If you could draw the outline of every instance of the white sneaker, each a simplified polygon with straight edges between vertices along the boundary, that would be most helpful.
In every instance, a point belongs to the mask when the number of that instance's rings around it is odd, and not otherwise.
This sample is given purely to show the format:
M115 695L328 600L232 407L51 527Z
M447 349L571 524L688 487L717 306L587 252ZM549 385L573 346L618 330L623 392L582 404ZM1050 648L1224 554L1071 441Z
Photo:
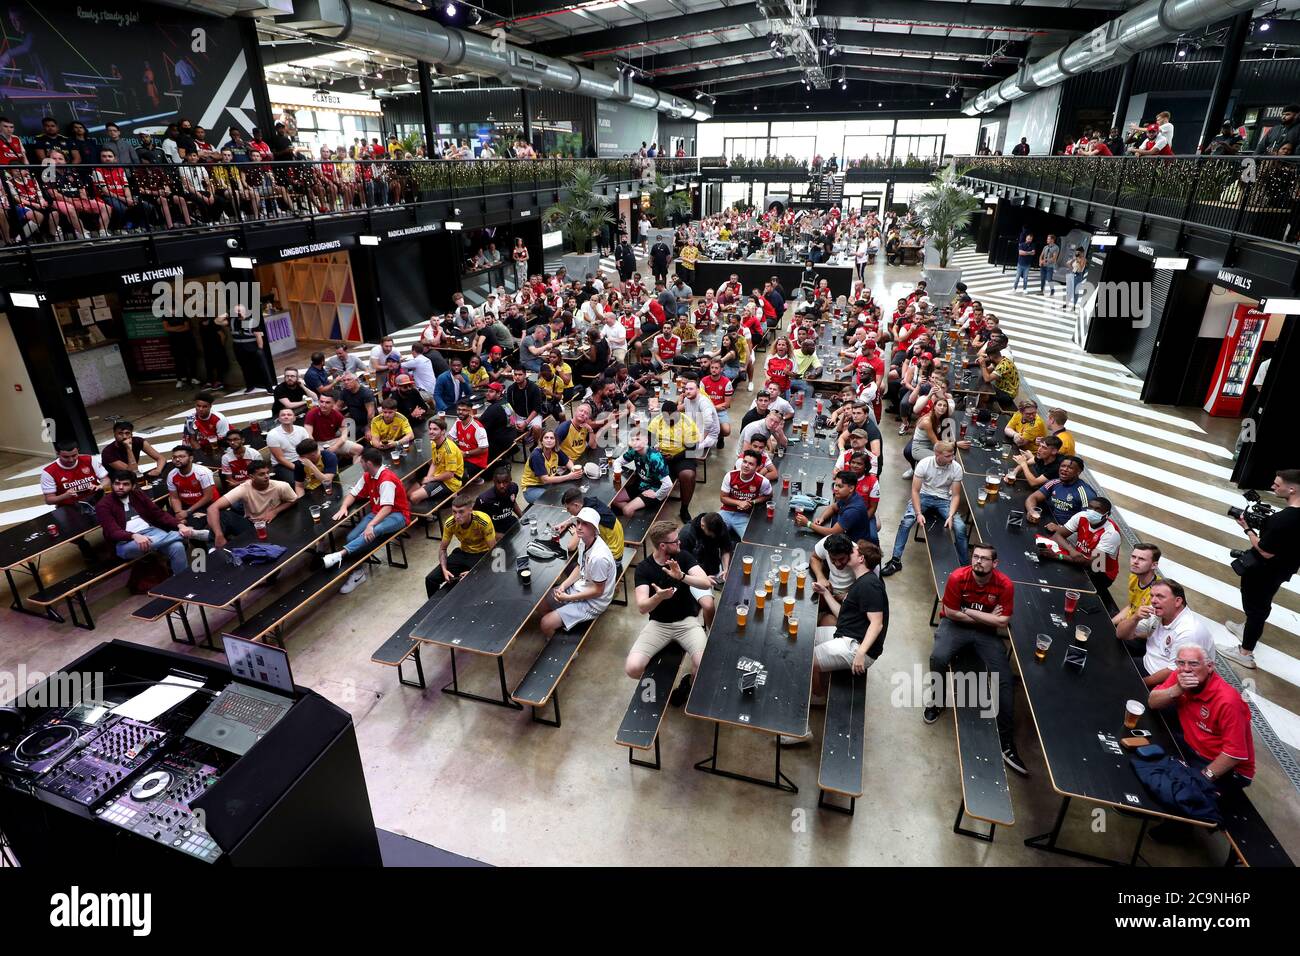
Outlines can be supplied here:
M905 480L912 478L914 474L914 470L910 468L903 473L901 477Z
M350 593L368 580L368 574L365 568L363 567L352 574L342 586L339 593L344 594Z
M192 541L203 542L207 542L211 537L211 533L209 530L201 529L196 529L191 531L190 538Z
M1241 666L1250 669L1255 669L1257 666L1253 652L1244 650L1241 646L1229 649L1220 649L1218 653Z
M185 382L182 380L177 380L175 387L178 390L185 388Z
M1244 623L1233 621L1228 621L1223 624L1227 630L1240 641L1243 639L1244 631Z
M323 564L326 569L333 569L340 566L345 552L336 552L325 555L323 559Z

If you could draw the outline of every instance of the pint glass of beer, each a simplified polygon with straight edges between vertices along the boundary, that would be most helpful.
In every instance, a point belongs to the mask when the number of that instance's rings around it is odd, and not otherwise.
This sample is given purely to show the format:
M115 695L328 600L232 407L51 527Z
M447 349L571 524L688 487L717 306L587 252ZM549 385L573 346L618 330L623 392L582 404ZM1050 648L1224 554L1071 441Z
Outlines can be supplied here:
M1125 728L1130 730L1135 729L1146 708L1141 702L1134 700L1127 700L1125 710L1124 724Z

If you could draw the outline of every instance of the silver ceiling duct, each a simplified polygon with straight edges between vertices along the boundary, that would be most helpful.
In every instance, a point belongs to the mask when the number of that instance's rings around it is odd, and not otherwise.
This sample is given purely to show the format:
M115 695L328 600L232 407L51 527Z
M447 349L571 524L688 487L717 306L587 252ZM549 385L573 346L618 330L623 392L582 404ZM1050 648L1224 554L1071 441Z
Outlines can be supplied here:
M1148 0L1126 13L1022 69L1016 74L977 94L963 105L962 112L969 116L981 114L1041 89L1055 85L1074 75L1119 66L1138 53L1172 39L1183 33L1209 25L1260 5L1264 0Z
M627 77L615 78L518 47L496 38L443 25L405 11L366 0L293 0L291 13L285 10L290 0L156 0L168 6L229 16L234 12L264 11L277 15L277 25L384 54L402 56L432 64L490 74L509 84L566 91L604 100L613 100L702 122L712 117L711 107L631 82Z

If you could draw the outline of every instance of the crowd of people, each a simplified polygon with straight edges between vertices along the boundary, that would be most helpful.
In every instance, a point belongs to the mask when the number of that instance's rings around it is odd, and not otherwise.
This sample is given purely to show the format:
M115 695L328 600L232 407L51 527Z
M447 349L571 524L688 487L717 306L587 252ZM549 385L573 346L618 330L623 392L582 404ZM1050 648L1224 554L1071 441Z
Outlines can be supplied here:
M950 391L945 354L953 341L965 343L972 368L989 387L991 410L1013 413L1001 435L1012 449L1007 473L1030 488L1025 517L1043 537L1039 558L1080 564L1111 609L1118 637L1131 645L1155 708L1173 708L1198 769L1221 789L1248 786L1254 771L1249 719L1240 696L1214 674L1215 644L1183 588L1160 572L1160 548L1147 542L1132 546L1124 604L1109 598L1121 569L1121 538L1110 501L1086 480L1064 409L1041 410L1023 388L1000 321L960 284L948 306L935 307L922 280L892 304L879 300L862 280L838 298L822 283L787 291L776 277L746 292L734 275L722 288L694 291L683 274L570 277L562 271L529 275L516 293L498 289L475 308L458 295L450 313L432 316L407 351L387 339L360 355L339 342L329 356L317 351L305 372L286 368L272 392L265 454L215 410L210 392L197 395L180 445L166 458L123 420L97 460L67 441L41 476L47 503L95 509L118 556L163 552L174 571L185 567L188 547L210 540L218 547L253 522L270 522L308 490L331 487L350 460L362 462L362 477L344 495L336 516L367 500L371 508L340 551L321 556L327 567L410 521L413 505L449 502L435 565L425 578L428 596L442 594L489 553L547 488L559 485L570 519L555 530L577 563L541 604L539 623L545 638L588 624L609 609L624 550L624 522L646 508L654 514L645 558L635 567L635 607L646 619L625 658L625 671L634 679L669 641L680 643L692 665L670 699L678 705L688 697L717 609L716 590L726 577L750 515L774 497L796 412L819 379L827 385L823 427L838 452L828 505L796 520L813 535L807 569L818 600L814 706L822 702L830 670L866 671L883 652L889 627L888 579L900 572L914 522L935 517L951 530L961 566L947 578L940 615L965 625L960 636L934 639L924 722L937 721L945 701L942 676L955 655L968 645L998 679L998 725L1004 763L1017 774L1030 773L1016 746L1015 690L1004 636L1015 609L1015 584L999 571L996 547L968 541L959 453L972 445L957 424L960 399ZM618 445L626 482L608 503L583 493L585 454ZM384 462L422 432L430 437L432 461L408 491ZM704 459L738 436L718 481L718 509L692 513ZM885 434L894 421L908 467L903 498L882 494ZM1291 525L1265 528L1252 542L1264 562L1282 556L1273 579L1295 563L1294 542L1282 543ZM1227 656L1248 665L1275 585L1248 608L1242 646ZM764 219L748 211L730 211L690 227L686 237L717 236ZM858 238L875 223L833 212L814 214L822 230ZM839 346L837 367L824 367L815 347L828 326ZM1278 493L1300 507L1300 472L1279 472ZM140 471L166 492L158 504L133 481ZM501 456L518 442L526 457L517 477ZM886 558L879 529L891 512L898 525ZM676 361L686 343L706 343L689 366ZM674 488L680 498L676 522L664 517ZM342 586L348 592L365 581L364 564ZM677 393L660 401L665 379L676 377Z

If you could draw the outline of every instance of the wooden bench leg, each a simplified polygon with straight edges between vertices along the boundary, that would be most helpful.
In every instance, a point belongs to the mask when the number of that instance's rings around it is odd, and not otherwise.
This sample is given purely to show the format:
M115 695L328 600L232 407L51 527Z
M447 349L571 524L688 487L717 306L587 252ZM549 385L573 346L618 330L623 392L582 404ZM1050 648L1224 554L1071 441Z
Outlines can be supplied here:
M939 600L937 596L934 599L930 616L929 623L931 627L937 627L937 615L939 608Z
M853 816L855 811L856 797L850 797L850 801L847 807L841 806L834 803L827 799L827 791L820 788L819 793L818 805L819 809L825 809L840 813L849 816Z
M654 741L655 758L653 763L634 758L634 748L628 747L629 764L655 770L661 770L660 737L656 734Z
M409 565L404 543L404 538L400 532L397 537L386 543L386 555L388 566L401 569L407 569ZM395 562L393 556L392 547L395 542L401 553L402 559L400 563Z
M523 706L510 698L507 686L503 657L497 657L501 695L500 699L483 696L460 690L458 683L458 670L457 666L455 648L449 648L451 660L453 680L442 688L442 692L452 695L480 702L522 711Z
M406 686L415 687L422 690L426 688L426 684L421 661L420 647L418 645L414 648L412 656L408 660L413 658L416 670L417 678L413 681L408 679L404 676L402 668L405 661L398 663L398 670L399 684Z
M953 828L954 833L989 843L993 843L996 824L990 824L988 833L986 834L967 828L961 826L964 815L964 801L960 801L958 812Z
M65 598L70 620L73 625L83 630L94 630L95 626L85 594L85 588L73 595L69 595ZM81 605L81 616L77 613L77 604ZM74 596L77 603L74 602Z
M547 719L539 716L539 709L535 706L530 707L532 712L531 717L532 721L538 723L548 726L558 728L561 726L561 717L558 692L554 692L550 700L554 710L554 720Z
M615 597L611 599L611 604L619 606L628 606L629 602L628 588L626 574L620 576L618 591L620 589L622 593L622 599Z

